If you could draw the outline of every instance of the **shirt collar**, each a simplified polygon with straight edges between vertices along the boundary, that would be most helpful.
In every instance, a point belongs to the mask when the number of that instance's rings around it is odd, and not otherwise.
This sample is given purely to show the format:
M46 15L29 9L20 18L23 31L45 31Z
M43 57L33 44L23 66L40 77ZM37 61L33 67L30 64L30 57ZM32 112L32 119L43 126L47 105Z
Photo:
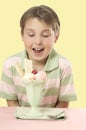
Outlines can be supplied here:
M26 50L24 50L22 54L21 52L21 64L23 71L24 69L24 59L27 58L28 58Z
M44 70L45 71L50 71L58 67L58 63L59 59L58 53L53 49L52 50L45 65Z

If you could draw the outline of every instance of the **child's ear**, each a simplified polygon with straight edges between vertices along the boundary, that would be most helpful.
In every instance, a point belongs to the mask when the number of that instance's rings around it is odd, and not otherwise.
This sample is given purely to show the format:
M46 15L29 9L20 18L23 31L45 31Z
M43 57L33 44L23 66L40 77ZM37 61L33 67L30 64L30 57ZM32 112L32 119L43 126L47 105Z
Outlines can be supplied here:
M23 35L21 31L20 32L20 33L22 41L23 41Z
M55 34L55 38L54 43L56 43L59 37L59 33L57 34Z

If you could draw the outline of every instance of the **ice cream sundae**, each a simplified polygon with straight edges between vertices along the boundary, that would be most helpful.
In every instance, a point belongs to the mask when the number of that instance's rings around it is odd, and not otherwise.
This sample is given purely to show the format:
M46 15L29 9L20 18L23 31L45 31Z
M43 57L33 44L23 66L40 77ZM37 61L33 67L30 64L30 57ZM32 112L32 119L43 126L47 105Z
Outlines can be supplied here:
M27 98L28 96L28 101L32 108L31 112L30 114L34 116L36 116L40 114L41 114L37 109L38 106L39 108L41 98L42 96L42 91L44 87L46 79L46 73L43 71L38 71L38 72L35 70L33 70L32 63L32 61L27 59L25 59L24 62L25 73L21 68L21 66L17 63L16 62L15 67L19 73L23 80L24 84L26 88Z

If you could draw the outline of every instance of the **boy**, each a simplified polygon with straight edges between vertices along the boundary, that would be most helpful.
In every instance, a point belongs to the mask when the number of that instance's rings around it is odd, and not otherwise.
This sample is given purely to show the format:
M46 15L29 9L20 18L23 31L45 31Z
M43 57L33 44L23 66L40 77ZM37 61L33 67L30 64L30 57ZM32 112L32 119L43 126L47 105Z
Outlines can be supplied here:
M72 72L70 62L65 58L56 52L53 48L54 42L55 44L58 39L60 30L60 22L58 17L54 10L49 7L44 5L39 5L41 6L36 6L32 7L25 12L21 18L20 22L21 32L21 36L25 46L25 50L24 51L17 54L8 58L5 63L2 75L2 81L0 87L0 96L4 98L6 98L8 106L30 106L28 102L25 88L21 78L18 74L14 66L13 67L13 63L17 61L18 62L22 65L22 70L24 67L24 58L27 58L33 61L33 69L37 71L43 70L47 73L47 77L48 79L45 85L45 88L43 92L43 96L39 106L44 107L68 107L69 105L69 101L74 100L76 100L76 95L74 91L73 80Z

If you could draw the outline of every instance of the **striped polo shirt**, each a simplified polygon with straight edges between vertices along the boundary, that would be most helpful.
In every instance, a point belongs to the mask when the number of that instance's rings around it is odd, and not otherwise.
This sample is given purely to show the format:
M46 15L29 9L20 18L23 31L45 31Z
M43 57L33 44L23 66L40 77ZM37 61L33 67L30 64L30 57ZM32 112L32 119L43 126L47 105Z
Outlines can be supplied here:
M52 50L48 58L43 70L45 71L47 75L47 79L43 90L41 101L39 105L39 106L44 107L56 107L59 99L60 102L61 101L71 101L76 100L76 94L74 89L73 78L71 66L70 62L64 57L59 54L53 49ZM18 100L20 106L30 106L27 96L25 86L22 79L13 65L14 63L15 62L19 62L21 65L23 70L24 68L24 59L27 58L27 54L25 50L21 52L8 58L7 59L4 64L1 80L0 87L0 96L1 98L5 98L9 100Z

